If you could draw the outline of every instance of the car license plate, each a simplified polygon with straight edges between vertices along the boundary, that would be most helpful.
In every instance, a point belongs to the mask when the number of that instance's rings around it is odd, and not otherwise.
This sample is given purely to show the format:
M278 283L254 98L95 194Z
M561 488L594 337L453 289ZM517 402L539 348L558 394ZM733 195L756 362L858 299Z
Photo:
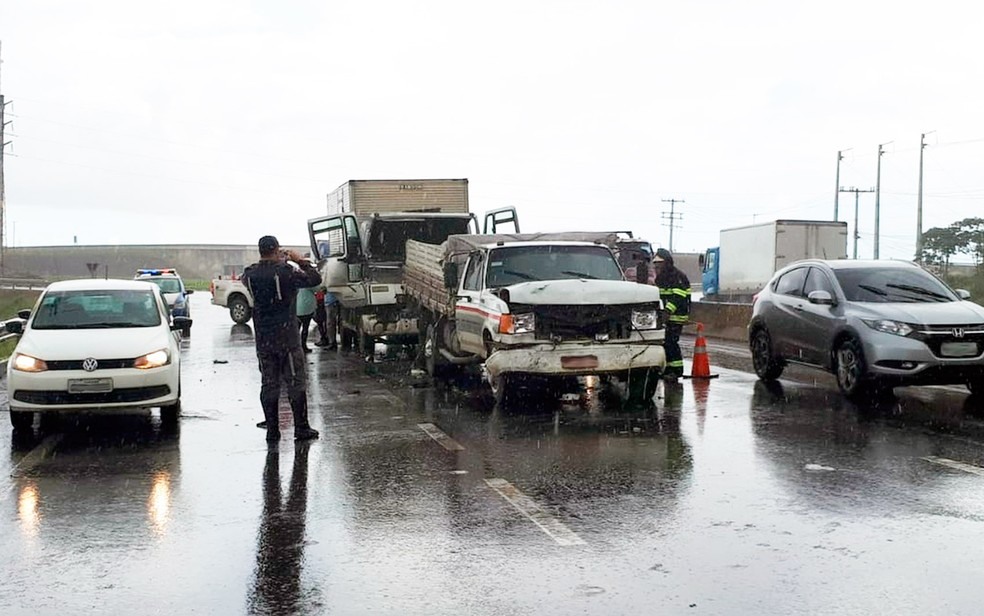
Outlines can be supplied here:
M68 384L68 393L104 393L113 391L113 382L111 378L89 378L87 379L69 379Z
M599 362L597 357L593 355L584 355L582 356L561 356L561 367L565 369L592 369L598 367Z
M949 357L966 357L978 355L978 345L974 342L945 342L941 344L941 355Z

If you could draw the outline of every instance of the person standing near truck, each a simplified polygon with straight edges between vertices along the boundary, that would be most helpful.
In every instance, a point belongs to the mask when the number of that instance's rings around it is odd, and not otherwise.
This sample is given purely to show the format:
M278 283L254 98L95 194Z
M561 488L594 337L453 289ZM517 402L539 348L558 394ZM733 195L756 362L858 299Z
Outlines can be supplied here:
M295 441L319 438L319 432L309 427L306 390L306 363L301 344L295 304L298 289L316 286L321 283L321 276L311 262L290 250L283 250L274 236L262 236L258 243L260 260L244 270L242 279L253 298L254 337L261 376L260 400L265 419L261 427L266 427L266 441L277 442L280 438L278 405L282 380L288 381L288 396L293 416Z
M676 382L683 374L683 361L679 340L683 327L689 320L691 288L689 279L679 268L675 267L672 254L666 248L659 248L652 259L655 269L655 283L659 289L667 319L665 330L664 346L666 357L665 379L670 382Z

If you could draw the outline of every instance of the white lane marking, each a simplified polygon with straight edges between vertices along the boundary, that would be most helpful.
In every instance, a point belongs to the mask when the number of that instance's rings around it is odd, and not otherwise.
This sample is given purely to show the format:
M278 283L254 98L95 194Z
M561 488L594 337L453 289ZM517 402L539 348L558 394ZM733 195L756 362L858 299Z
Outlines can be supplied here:
M50 456L55 447L60 443L63 438L64 434L54 434L47 437L26 455L20 461L11 471L10 476L17 477L37 466Z
M925 461L950 468L981 476L984 476L984 468L944 458L933 456L928 456L921 458Z
M421 423L416 425L421 429L436 442L449 451L463 451L465 448L442 431L435 425L431 423Z
M533 500L521 492L506 480L499 478L485 479L486 484L497 492L519 511L559 544L563 546L586 545L585 541L562 523L548 513Z

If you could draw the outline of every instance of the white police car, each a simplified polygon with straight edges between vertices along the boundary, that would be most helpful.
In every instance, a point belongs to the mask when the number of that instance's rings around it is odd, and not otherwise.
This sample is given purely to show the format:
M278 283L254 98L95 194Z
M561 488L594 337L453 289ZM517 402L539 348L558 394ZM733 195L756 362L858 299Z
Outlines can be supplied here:
M182 280L174 268L158 268L154 269L138 269L134 279L151 282L159 287L164 297L172 316L187 317L186 326L182 331L183 335L188 335L192 324L190 310L189 295L193 293L193 289L186 289Z

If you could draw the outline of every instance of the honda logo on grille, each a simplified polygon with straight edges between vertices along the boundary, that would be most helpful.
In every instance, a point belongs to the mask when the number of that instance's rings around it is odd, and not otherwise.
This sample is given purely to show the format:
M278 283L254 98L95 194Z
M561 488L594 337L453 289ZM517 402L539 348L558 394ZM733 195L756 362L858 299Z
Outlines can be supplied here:
M962 328L956 327L958 328L953 328L951 331L952 335L956 338L963 338L965 334L965 332L964 328Z
M96 359L90 357L85 359L82 363L82 367L85 371L90 372L95 371L98 367L98 363Z

